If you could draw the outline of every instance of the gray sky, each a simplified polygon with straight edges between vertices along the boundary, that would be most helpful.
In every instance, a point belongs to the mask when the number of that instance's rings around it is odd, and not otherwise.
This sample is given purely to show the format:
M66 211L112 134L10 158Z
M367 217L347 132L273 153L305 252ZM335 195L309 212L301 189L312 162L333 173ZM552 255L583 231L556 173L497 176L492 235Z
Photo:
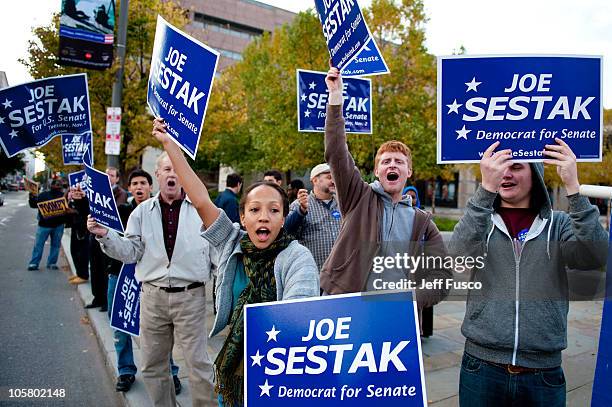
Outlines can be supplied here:
M428 50L435 55L448 55L463 45L469 54L519 54L526 53L604 55L604 106L612 109L612 70L609 66L612 61L612 1L608 0L448 0L424 0L429 21L426 26ZM20 0L5 2L0 15L0 28L3 56L0 62L0 71L6 71L9 84L13 85L31 80L24 67L16 61L26 54L27 40L31 38L31 27L48 23L52 12L59 10L62 0ZM314 0L267 0L263 2L297 12L314 6ZM360 6L370 5L370 0L359 0Z

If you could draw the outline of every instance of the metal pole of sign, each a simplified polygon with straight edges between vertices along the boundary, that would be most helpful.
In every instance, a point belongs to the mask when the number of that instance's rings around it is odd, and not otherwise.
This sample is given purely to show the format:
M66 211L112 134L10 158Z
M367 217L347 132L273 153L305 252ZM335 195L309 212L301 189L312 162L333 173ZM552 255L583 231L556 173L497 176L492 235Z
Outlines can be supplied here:
M125 65L126 45L129 0L120 0L120 6L118 32L118 36L116 45L118 56L119 56L120 66L116 73L112 91L112 98L111 107L121 107L122 103L123 81L124 69ZM107 155L107 166L119 168L119 155Z

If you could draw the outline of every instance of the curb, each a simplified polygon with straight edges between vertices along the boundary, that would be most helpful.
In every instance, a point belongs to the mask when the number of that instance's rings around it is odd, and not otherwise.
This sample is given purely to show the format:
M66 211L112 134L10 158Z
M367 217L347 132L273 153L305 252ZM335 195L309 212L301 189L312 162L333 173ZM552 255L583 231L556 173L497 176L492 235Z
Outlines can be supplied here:
M98 312L98 309L84 309L97 340L104 358L108 373L111 377L112 383L116 383L117 373L117 360L114 348L113 334L108 320L107 313ZM143 383L141 372L137 372L136 379L129 392L123 393L121 398L124 407L153 407ZM179 367L179 375L182 385L182 391L176 398L178 407L191 407L192 403L187 373L187 369L181 355L177 354L176 346L173 355L175 362ZM70 254L70 231L69 229L64 232L62 239L62 248L70 268L70 275L76 275L74 264ZM90 303L93 298L91 291L91 284L88 282L76 286L78 294L83 305ZM140 367L140 353L137 338L133 343L135 364Z

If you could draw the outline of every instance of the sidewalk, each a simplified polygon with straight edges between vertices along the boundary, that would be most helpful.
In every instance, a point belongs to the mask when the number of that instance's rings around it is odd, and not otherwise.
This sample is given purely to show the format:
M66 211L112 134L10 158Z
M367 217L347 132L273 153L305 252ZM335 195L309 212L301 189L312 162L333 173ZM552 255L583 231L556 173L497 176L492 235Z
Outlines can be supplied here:
M112 382L116 383L117 373L117 359L114 347L113 336L108 317L106 312L102 313L96 309L83 309L87 314L90 323L97 336ZM129 392L122 393L125 406L134 407L148 407L152 405L143 383L140 368L140 351L137 337L134 343L134 353L135 363L139 370L136 376L136 380ZM177 397L177 404L181 407L191 407L191 398L187 370L180 346L175 345L173 353L174 362L179 366L179 375L182 385L182 391ZM62 239L62 246L71 270L70 275L76 274L73 262L70 253L70 229L66 230ZM207 284L207 316L206 329L207 335L214 321L211 286L213 284ZM208 341L208 352L212 359L219 351L225 338L223 332ZM78 286L77 291L84 305L92 302L91 286L89 282Z
M422 339L423 358L424 362L427 394L430 406L439 407L458 406L458 387L460 366L465 340L460 331L461 324L465 313L465 301L448 301L434 307L434 331L432 337ZM567 382L567 407L590 405L592 386L597 354L603 301L572 301L570 305L570 311L568 317L568 347L563 353L563 366ZM107 314L95 310L86 310L101 347L103 348L109 373L114 383L116 379L116 358L111 331ZM134 384L129 393L123 393L126 407L149 407L151 403L145 390L139 371ZM181 394L177 398L178 406L191 407L191 400L187 372L180 347L175 345L173 357L180 369L179 374L183 387ZM212 359L219 351L225 338L223 333L209 340L209 353ZM84 304L92 302L90 283L78 285L78 292ZM207 286L207 331L214 321L211 289ZM69 255L70 232L68 230L61 241L73 274L74 266ZM135 347L136 366L140 361L139 348L136 342ZM446 241L450 236L450 232L443 235Z

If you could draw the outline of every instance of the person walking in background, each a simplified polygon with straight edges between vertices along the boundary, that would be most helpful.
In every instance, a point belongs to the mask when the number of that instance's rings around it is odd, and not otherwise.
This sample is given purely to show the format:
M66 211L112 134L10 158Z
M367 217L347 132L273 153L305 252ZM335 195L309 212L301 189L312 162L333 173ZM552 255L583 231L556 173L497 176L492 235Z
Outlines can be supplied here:
M45 242L50 236L50 249L47 261L47 269L52 270L58 270L57 262L65 223L69 220L65 212L51 217L45 217L38 206L48 201L64 197L61 180L56 179L51 182L49 190L43 192L36 196L32 194L29 195L29 207L38 209L38 225L32 255L27 268L29 270L38 270L43 254Z
M224 210L228 217L232 222L239 223L239 216L238 201L239 203L238 195L242 187L242 178L239 174L231 173L226 177L226 189L220 193L214 203L218 207Z

